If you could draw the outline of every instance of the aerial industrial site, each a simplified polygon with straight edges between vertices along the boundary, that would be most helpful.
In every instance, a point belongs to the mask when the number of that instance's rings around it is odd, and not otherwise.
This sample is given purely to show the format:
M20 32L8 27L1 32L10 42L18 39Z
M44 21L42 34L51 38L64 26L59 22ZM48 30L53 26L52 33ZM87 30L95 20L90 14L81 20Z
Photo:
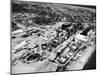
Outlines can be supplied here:
M25 1L13 1L11 7L11 70L12 74L31 73L50 72L59 72L77 70L83 70L84 67L88 62L92 55L96 50L96 8L91 6L86 6L66 4L54 3L39 2ZM92 64L95 65L96 65L96 63ZM95 60L97 59L93 59L91 60Z

